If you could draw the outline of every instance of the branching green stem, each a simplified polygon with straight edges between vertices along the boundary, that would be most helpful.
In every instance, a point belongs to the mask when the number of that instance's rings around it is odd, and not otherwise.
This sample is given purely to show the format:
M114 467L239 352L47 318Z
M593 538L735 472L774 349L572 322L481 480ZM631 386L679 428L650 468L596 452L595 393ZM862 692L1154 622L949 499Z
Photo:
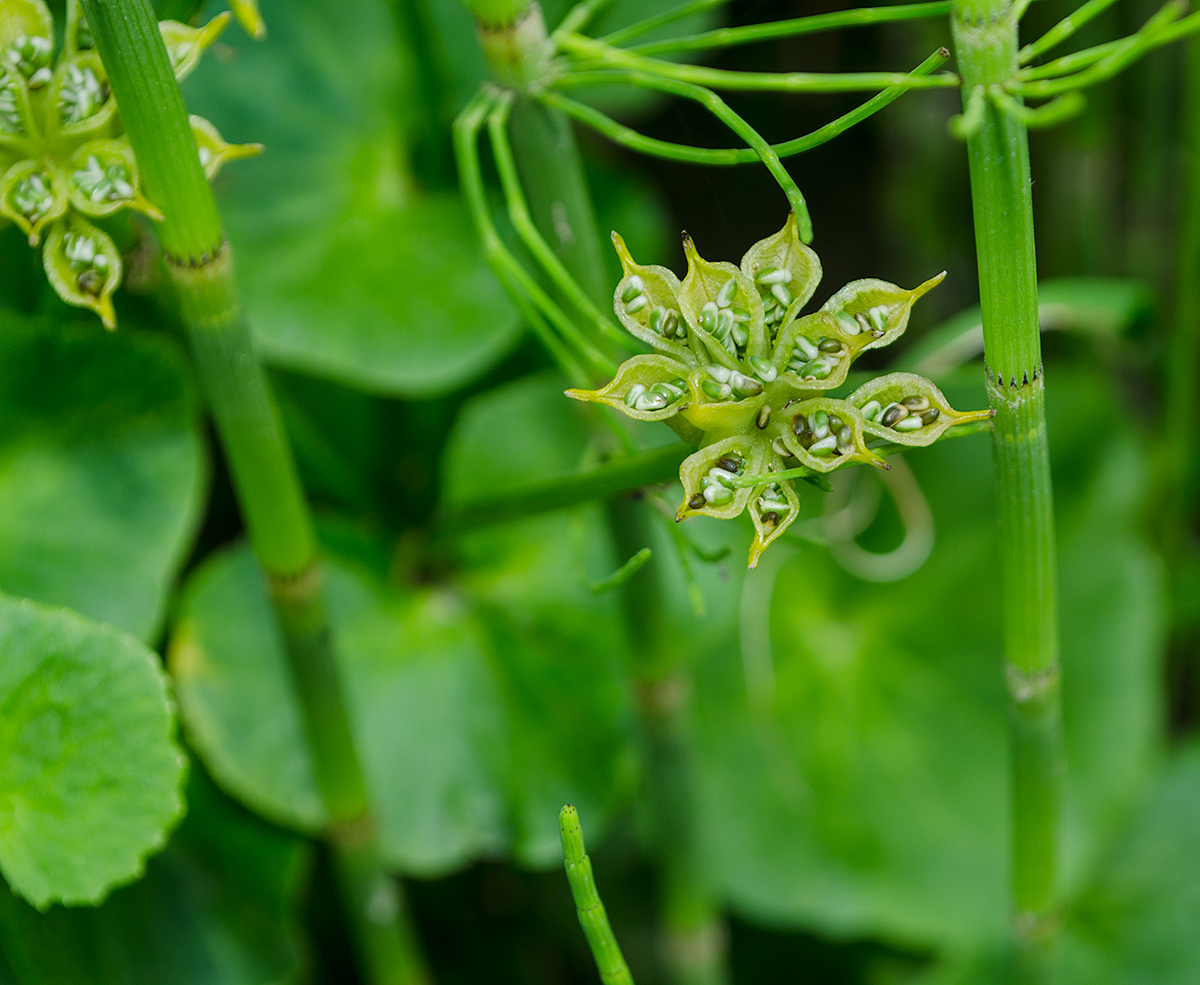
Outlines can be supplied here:
M627 49L635 53L648 56L672 53L711 50L849 27L853 27L945 16L950 12L950 0L933 0L929 2L881 7L858 8L773 22L712 30L703 33L643 44Z
M1026 98L1049 98L1073 90L1085 88L1111 79L1148 52L1182 36L1200 28L1200 15L1194 14L1181 21L1177 20L1186 8L1186 0L1170 0L1135 34L1119 43L1106 55L1086 69L1069 76L1033 81L1018 81L1010 81L1006 88ZM1164 29L1172 25L1178 29L1169 33Z
M1035 252L1026 122L989 101L984 106L982 122L968 143L989 395L994 412L994 442L1003 580L1004 639L1013 739L1013 883L1015 939L1022 955L1037 965L1035 942L1050 930L1055 899L1063 760L1061 730L1056 554L1038 317ZM1017 21L1010 0L956 0L951 24L966 93L1004 83L1017 68Z
M801 92L847 92L880 90L895 86L914 89L955 88L960 84L959 77L950 73L920 76L902 73L873 72L863 73L777 73L732 71L659 60L632 53L577 34L561 37L560 47L578 58L581 67L595 66L624 69L654 77L722 90Z
M727 166L761 161L758 153L750 148L709 149L678 144L646 136L614 120L592 107L565 96L553 89L545 89L538 93L537 98L596 130L622 146L652 156L700 165ZM894 87L877 94L859 106L809 134L772 146L777 156L783 158L810 150L833 139L853 126L882 109L908 91L902 87ZM946 49L940 49L913 70L913 74L927 74L944 64L950 54ZM604 82L610 79L603 73L583 73L587 78Z
M1041 106L1031 107L1004 92L999 86L993 86L987 93L1000 110L1016 117L1028 128L1043 128L1059 124L1079 114L1085 108L1085 100L1081 92L1071 90Z
M405 917L399 887L383 869L370 805L334 653L311 521L273 396L253 350L239 295L233 261L161 34L147 0L84 0L84 7L130 142L137 156L146 193L166 216L159 229L170 274L231 472L249 537L264 575L284 644L316 777L329 819L328 835L338 866L357 874L342 881L345 904L355 930L369 981L375 985L414 985L427 979L410 927L397 921ZM395 903L381 921L381 909L361 892L376 893L385 886Z

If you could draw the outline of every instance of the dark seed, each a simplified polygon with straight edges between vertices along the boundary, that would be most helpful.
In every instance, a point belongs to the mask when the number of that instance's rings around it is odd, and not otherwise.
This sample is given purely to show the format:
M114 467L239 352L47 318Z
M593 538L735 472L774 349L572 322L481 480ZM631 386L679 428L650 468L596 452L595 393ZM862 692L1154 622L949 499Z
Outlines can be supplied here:
M901 405L896 403L892 403L884 410L880 421L884 426L891 427L901 420L908 416L908 412L906 408Z
M702 493L697 493L689 500L688 505L690 509L699 509L704 507L707 501Z
M805 417L801 414L796 414L792 419L792 429L794 434L798 437L808 430L808 423Z
M923 425L928 425L934 423L940 416L940 410L936 407L931 407L920 415Z
M904 407L910 411L919 412L925 410L930 406L927 398L921 395L914 395L905 398L900 402Z
M719 468L727 472L735 474L740 470L741 462L735 458L729 457L722 457L715 462L715 467Z
M831 414L828 418L828 428L831 433L836 433L842 428L843 423L839 417Z
M759 410L756 417L756 427L761 430L766 428L770 422L771 414L771 407L764 404Z
M777 525L779 518L778 514L774 511L768 511L761 514L760 519L763 524L773 527Z

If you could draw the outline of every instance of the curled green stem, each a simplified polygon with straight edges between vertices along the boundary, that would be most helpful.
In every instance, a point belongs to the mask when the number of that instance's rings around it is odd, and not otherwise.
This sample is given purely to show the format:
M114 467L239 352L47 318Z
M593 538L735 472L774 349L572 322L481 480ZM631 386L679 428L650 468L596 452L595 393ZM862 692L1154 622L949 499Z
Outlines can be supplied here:
M575 84L593 84L598 81L629 84L668 93L697 102L744 140L767 168L784 192L797 219L800 237L803 242L810 242L813 234L811 221L804 198L795 182L788 173L775 150L755 129L725 103L715 92L698 85L636 71L618 71L605 74L569 76L563 80Z

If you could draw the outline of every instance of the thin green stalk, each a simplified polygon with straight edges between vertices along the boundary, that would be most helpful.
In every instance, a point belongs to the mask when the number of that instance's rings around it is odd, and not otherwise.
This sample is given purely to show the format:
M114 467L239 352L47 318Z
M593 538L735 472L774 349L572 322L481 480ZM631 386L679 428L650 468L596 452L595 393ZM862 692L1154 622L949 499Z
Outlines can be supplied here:
M588 502L607 499L651 485L677 480L679 464L696 449L684 443L673 444L612 459L593 469L514 489L501 495L470 501L446 510L436 523L437 529L447 534L455 534L487 525L511 521Z
M650 547L643 547L625 562L611 575L603 579L591 582L592 593L598 595L622 587L647 564L654 554Z
M628 351L632 351L629 336L617 328L611 318L606 317L581 288L543 237L532 219L520 181L507 132L513 97L509 91L497 95L495 106L487 118L491 143L511 222L528 249L546 272L554 286L592 322L602 335Z
M1055 59L1042 65L1022 68L1014 77L1019 81L1054 78L1074 73L1092 65L1128 44L1130 39L1125 38L1102 43Z
M147 0L84 0L85 11L139 165L145 193L162 208L165 218L159 230L180 310L216 421L251 542L264 575L281 632L317 780L329 819L328 837L341 864L355 863L364 875L355 883L346 883L345 899L371 983L378 985L414 985L427 979L410 928L373 918L372 900L355 894L357 889L387 884L400 893L380 863L372 814L334 655L312 525L276 405L260 365L254 357L248 328L240 303L233 260L159 29Z
M1117 0L1088 0L1083 5L1061 20L1036 41L1020 49L1019 54L1019 63L1025 64L1055 47L1072 36L1078 30L1113 5Z
M644 154L689 163L716 166L727 166L761 161L758 153L750 148L709 149L678 144L646 136L612 119L594 108L558 93L553 89L545 89L538 93L537 98L596 130L620 145ZM809 134L771 146L777 156L783 158L805 152L831 140L899 98L906 90L900 87L893 87L875 95L859 106ZM950 54L946 49L940 49L913 70L913 74L927 74L944 64ZM614 80L605 73L582 73L585 77L601 83Z
M656 77L715 89L745 91L820 92L826 93L880 90L895 86L916 89L946 88L959 86L959 78L951 73L924 76L883 72L849 73L779 73L734 71L670 62L638 55L574 33L560 38L560 47L580 59L581 63L625 69Z
M467 204L483 246L484 256L521 310L523 316L569 380L576 386L586 387L593 382L593 372L586 369L573 350L551 330L542 313L549 311L554 312L554 324L561 329L565 325L573 338L579 330L529 275L503 243L491 219L478 156L478 137L494 104L495 95L482 90L471 100L454 124L454 141L460 181Z
M635 46L627 50L646 56L672 53L711 50L849 27L853 27L945 16L950 12L950 0L933 0L925 3L903 4L887 7L859 8L765 23L718 29L696 34Z
M611 5L614 0L582 0L569 10L555 30L553 37L563 34L577 32L583 30L592 19L606 7Z
M967 142L974 216L989 397L994 412L994 441L1003 582L1004 640L1012 733L1012 881L1015 938L1020 956L1037 969L1040 942L1051 928L1056 889L1063 754L1062 748L1056 554L1038 314L1035 253L1027 131L1024 121L988 100L981 124ZM1002 83L1017 69L1017 21L1010 0L955 0L952 29L965 92Z
M734 111L714 92L701 86L647 73L630 71L605 73L605 81L622 82L679 96L700 104L745 141L769 171L784 192L796 217L801 240L807 244L813 236L811 221L803 195L773 148L753 127ZM590 75L581 74L562 77L558 84L586 84L593 81ZM715 349L715 353L724 359L720 349Z
M608 45L619 45L686 17L709 10L729 2L729 0L693 0L673 10L666 11L613 32L599 39Z
M564 857L564 865L581 926L584 931L604 985L634 985L633 979L614 935L596 885L590 859L586 853L582 830L576 809L570 805L565 805L560 812L560 834Z

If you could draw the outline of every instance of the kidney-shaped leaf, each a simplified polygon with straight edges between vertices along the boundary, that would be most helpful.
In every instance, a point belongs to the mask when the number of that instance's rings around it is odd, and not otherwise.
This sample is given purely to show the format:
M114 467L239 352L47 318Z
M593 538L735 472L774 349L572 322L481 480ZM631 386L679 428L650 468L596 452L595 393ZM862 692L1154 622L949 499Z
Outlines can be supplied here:
M417 396L446 392L485 370L514 343L520 326L504 293L488 269L463 205L456 195L424 193L415 186L404 158L401 114L415 96L405 88L392 13L381 0L322 0L301 5L269 0L261 8L271 32L262 43L238 36L225 38L232 49L221 62L210 54L187 83L189 105L231 139L263 143L262 156L224 169L217 183L224 218L239 259L239 272L257 343L264 355L277 363L387 394Z
M179 790L185 761L173 740L174 714L156 656L127 635L63 609L54 609L26 600L0 596L0 805L0 868L12 889L39 907L53 902L95 903L113 887L140 874L146 855L163 845L166 831L183 809Z

